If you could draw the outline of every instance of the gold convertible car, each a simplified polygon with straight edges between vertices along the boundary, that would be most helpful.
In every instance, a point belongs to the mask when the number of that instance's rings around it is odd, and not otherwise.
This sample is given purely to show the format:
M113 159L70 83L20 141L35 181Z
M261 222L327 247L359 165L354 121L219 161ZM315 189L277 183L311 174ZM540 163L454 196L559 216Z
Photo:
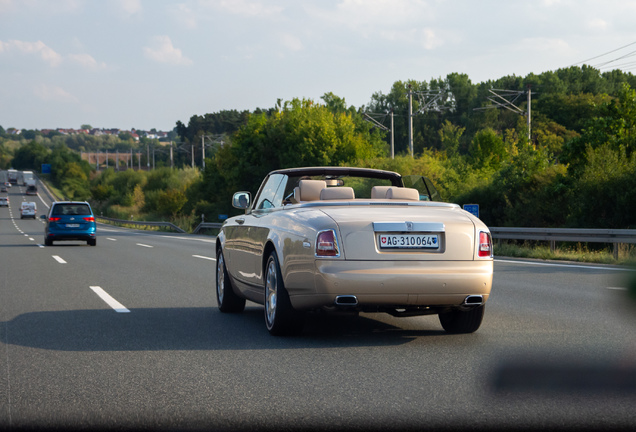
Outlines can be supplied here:
M248 300L264 305L265 324L272 335L283 335L301 332L305 312L313 310L348 310L356 312L385 312L398 317L438 314L442 326L448 333L472 333L480 327L492 284L493 266L491 233L481 221L455 204L439 202L439 196L429 179L421 176L403 176L394 172L362 168L332 167L311 167L275 170L267 175L254 199L249 192L236 192L233 197L233 206L244 210L246 214L226 219L217 238L216 296L221 312L242 312Z

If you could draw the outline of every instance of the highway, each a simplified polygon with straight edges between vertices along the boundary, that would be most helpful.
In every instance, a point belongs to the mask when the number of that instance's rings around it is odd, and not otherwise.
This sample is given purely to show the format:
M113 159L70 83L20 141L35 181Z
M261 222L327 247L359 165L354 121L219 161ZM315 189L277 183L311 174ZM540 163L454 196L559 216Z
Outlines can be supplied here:
M214 238L210 237L142 231L99 225L96 248L81 242L63 242L44 248L42 220L20 220L19 209L24 186L9 189L10 208L0 207L0 428L101 428L298 430L302 429L399 430L434 428L628 428L636 423L636 305L628 300L625 286L632 271L613 267L497 259L492 293L481 329L471 335L446 335L436 316L397 318L382 314L338 315L310 315L302 336L285 338L270 337L265 327L262 307L249 303L242 315L221 314L216 307ZM43 195L37 201L39 216L49 203Z

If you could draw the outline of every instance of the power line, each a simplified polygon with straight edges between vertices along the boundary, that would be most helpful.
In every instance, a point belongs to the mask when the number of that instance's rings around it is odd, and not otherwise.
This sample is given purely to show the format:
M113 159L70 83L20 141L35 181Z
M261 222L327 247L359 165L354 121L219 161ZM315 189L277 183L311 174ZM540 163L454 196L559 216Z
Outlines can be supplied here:
M636 41L631 43L613 50L596 56L579 62L573 64L567 67L569 67L574 66L579 64L588 62L595 59L599 58L612 53L616 52L625 48L636 44Z

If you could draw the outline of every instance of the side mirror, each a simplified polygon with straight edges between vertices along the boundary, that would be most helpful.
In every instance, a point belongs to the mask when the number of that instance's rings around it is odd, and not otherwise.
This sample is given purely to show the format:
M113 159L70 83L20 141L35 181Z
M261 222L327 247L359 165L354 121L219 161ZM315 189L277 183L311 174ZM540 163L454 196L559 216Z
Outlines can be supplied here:
M233 207L241 209L247 209L250 207L251 201L251 194L248 192L236 192L233 196L232 205Z
M38 217L41 219L46 220L46 215L43 214Z

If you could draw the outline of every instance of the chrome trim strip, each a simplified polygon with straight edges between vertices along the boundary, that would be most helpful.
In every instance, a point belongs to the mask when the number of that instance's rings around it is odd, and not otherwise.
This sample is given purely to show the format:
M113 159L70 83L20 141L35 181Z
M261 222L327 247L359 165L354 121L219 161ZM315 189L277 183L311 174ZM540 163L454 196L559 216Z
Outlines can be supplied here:
M445 232L445 223L425 222L415 222L405 221L403 222L373 222L373 227L375 232L418 232L416 233L425 232Z

